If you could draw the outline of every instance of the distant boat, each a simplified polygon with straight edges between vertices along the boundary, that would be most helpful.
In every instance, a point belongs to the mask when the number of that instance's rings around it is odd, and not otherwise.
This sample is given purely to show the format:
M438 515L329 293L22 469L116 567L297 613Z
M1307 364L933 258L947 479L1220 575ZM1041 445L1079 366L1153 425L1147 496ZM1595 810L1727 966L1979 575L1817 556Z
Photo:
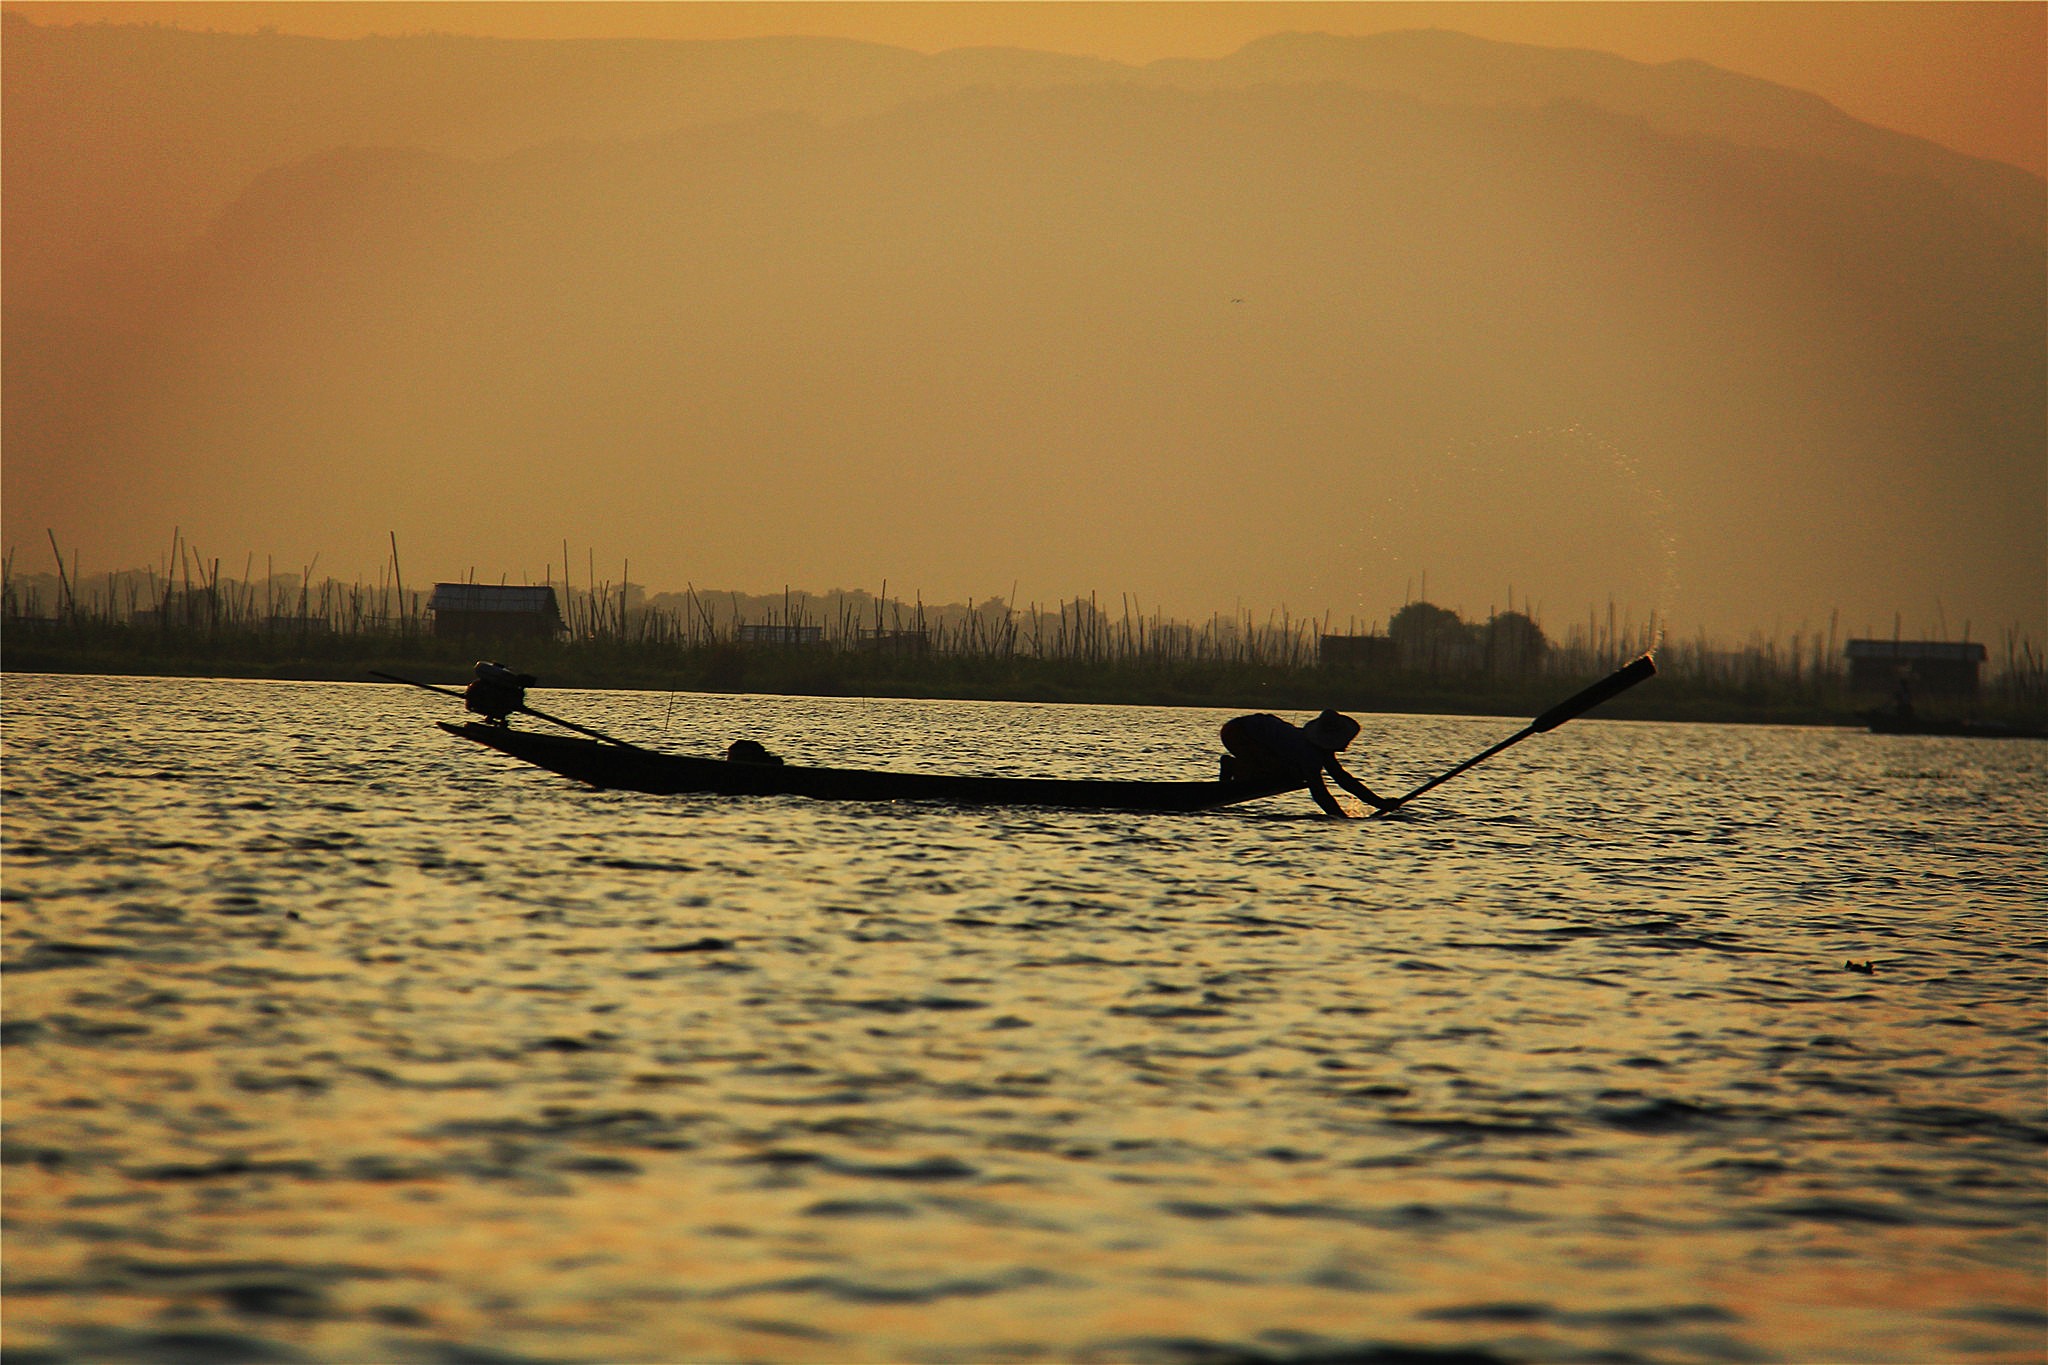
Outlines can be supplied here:
M2027 724L1927 717L1887 710L1866 713L1870 732L1878 734L1972 737L1981 738L2048 738L2048 728Z

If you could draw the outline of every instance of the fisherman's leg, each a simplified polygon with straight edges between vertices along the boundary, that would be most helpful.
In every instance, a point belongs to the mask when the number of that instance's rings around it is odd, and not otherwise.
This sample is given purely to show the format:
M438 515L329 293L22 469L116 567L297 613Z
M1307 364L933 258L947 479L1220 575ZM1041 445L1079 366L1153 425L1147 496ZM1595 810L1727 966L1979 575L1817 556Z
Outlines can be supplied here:
M1229 752L1219 757L1219 781L1266 784L1285 782L1298 782L1299 778L1284 768L1269 761L1261 761L1260 756Z

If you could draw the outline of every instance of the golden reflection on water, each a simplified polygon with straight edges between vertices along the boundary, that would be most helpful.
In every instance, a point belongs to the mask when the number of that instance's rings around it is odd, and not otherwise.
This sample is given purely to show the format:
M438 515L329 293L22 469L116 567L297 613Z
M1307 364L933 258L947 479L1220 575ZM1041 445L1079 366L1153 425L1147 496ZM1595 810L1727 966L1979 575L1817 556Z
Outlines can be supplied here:
M6 1343L80 1360L168 1358L164 1334L205 1330L334 1361L419 1359L437 1341L555 1360L1174 1359L1169 1342L1205 1342L1275 1357L1380 1342L1549 1358L2025 1359L2040 1339L2042 1069L2037 1008L2048 941L2036 890L2048 764L1929 746L1907 767L1869 737L1586 725L1426 819L1349 826L1252 813L1178 821L755 802L654 804L586 793L413 737L397 759L312 749L264 790L227 731L207 730L183 777L126 806L124 833L86 832L43 771L92 763L71 750L85 681L9 689ZM226 715L292 717L321 691L183 683ZM917 703L839 703L811 727L916 734ZM1414 722L1408 764L1471 749L1485 722ZM370 734L412 734L390 695L338 688ZM339 814L299 800L307 772L357 807ZM1841 785L1868 789L1854 816L1838 810Z

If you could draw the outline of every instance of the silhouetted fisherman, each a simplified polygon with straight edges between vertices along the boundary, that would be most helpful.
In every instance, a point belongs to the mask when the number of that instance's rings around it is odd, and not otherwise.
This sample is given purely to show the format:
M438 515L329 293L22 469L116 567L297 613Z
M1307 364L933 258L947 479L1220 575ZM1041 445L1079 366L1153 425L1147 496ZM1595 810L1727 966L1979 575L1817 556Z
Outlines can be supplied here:
M1221 775L1225 780L1263 780L1274 776L1304 782L1319 806L1332 817L1348 818L1323 781L1325 772L1347 791L1378 809L1391 809L1400 803L1382 798L1346 770L1336 758L1361 731L1357 721L1331 710L1326 710L1300 728L1266 712L1238 717L1225 723L1220 734L1228 755L1222 760Z
M517 673L498 662L478 661L474 667L475 678L464 690L465 709L484 717L487 724L506 726L511 713L524 709L526 688L536 683L535 675Z

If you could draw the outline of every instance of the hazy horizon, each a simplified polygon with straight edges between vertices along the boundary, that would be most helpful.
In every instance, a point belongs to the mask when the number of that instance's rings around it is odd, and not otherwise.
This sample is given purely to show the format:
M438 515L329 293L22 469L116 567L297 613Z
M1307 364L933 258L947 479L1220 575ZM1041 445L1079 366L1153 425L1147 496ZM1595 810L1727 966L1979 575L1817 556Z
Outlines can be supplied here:
M1789 620L1780 615L1729 633L1705 635L1697 624L1642 612L1637 603L1615 598L1561 605L1503 593L1478 603L1445 600L1426 573L1403 584L1402 594L1383 603L1306 615L1283 603L1244 602L1207 612L1183 611L1109 584L1051 596L1035 595L1021 583L983 594L933 594L916 584L757 585L643 582L630 561L554 560L535 574L505 572L491 578L472 573L394 577L387 539L385 561L365 573L329 574L324 555L296 568L250 555L217 554L187 544L179 561L117 567L74 564L67 546L64 571L11 569L19 606L34 594L35 615L53 613L68 589L87 612L123 616L131 588L152 582L157 592L204 591L208 573L218 570L220 583L235 590L296 592L300 584L364 591L374 612L391 608L402 586L406 612L424 612L433 588L445 582L552 587L578 600L616 601L624 588L630 609L708 616L721 624L830 623L843 604L884 605L894 629L920 610L936 623L970 615L1054 619L1077 606L1101 612L1109 620L1129 619L1202 627L1219 617L1226 626L1312 625L1335 634L1385 634L1394 615L1412 603L1450 610L1469 626L1514 613L1530 618L1555 645L1584 630L1587 637L1638 641L1653 633L1659 646L1673 639L1732 651L1799 640L1806 655L1820 637L1964 640L1993 644L2016 625L1953 616L1937 601L1921 616L1903 610L1853 619L1835 612ZM2014 644L2040 645L2039 637L2022 629ZM278 597L278 611L290 616L297 603ZM133 605L148 610L153 601L139 596Z
M1473 620L1514 604L1566 622L1605 604L1721 639L1820 628L1839 610L1843 633L2048 631L2048 402L2044 402L2044 186L2038 175L1875 126L1773 77L1441 32L1269 36L1219 54L1122 65L1108 37L1064 53L766 38L752 43L345 39L43 23L71 7L7 5L5 543L19 573L50 569L48 532L91 573L159 565L175 530L211 556L375 582L396 533L409 582L557 577L563 549L660 592L694 585L1047 603L1101 591L1183 620L1246 609L1367 622L1424 596ZM934 38L962 36L960 6L923 6ZM2012 17L1956 5L1951 27L1977 34ZM1640 47L1650 18L1617 5L1616 33ZM1702 18L1679 6L1666 42L1684 45ZM1819 18L1788 6L1787 52ZM1144 16L1111 6L1131 43ZM1498 28L1516 7L1472 6Z

